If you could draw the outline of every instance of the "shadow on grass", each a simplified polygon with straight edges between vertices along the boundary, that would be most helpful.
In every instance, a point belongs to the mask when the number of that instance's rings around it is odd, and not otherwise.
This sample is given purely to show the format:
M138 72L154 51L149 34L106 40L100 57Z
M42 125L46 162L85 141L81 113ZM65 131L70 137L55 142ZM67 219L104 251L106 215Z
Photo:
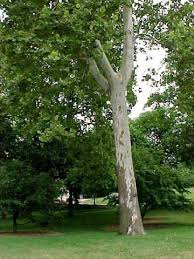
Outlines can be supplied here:
M15 235L21 236L27 235L31 236L52 235L73 232L99 231L112 232L118 232L118 227L119 217L118 208L111 208L106 206L102 206L82 205L75 211L75 215L72 217L68 217L66 209L52 213L49 217L48 226L42 226L41 221L44 216L40 213L33 213L34 222L29 224L24 223L28 221L24 218L19 220L19 224L23 224L18 226L18 233ZM194 212L171 211L163 210L156 211L150 212L145 218L144 221L144 225L146 230L153 229L174 228L179 226L194 226ZM6 220L0 220L0 235L9 235L12 230L11 219L7 218Z

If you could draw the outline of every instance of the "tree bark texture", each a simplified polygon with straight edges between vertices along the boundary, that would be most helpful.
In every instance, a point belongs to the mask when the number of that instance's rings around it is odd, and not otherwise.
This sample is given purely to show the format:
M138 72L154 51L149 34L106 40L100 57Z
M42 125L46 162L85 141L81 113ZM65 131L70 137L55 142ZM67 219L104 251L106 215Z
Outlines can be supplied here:
M139 206L138 199L136 184L134 173L132 158L131 147L130 132L129 132L127 108L125 94L125 89L123 84L121 80L116 79L114 83L111 88L111 100L113 116L113 126L115 142L116 152L117 171L118 183L119 197L120 219L120 233L132 235L139 234L143 234L144 232Z

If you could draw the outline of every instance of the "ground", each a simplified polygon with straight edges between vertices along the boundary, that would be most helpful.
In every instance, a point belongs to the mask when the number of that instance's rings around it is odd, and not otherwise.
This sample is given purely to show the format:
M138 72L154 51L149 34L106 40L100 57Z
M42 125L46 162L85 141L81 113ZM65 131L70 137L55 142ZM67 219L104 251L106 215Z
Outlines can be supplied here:
M54 217L50 222L50 226L46 228L42 227L38 224L26 224L20 226L20 233L17 235L11 235L3 232L11 230L10 220L0 221L0 257L4 259L46 259L64 258L73 259L89 259L93 258L106 259L145 258L149 259L154 258L163 258L167 259L176 258L186 258L184 259L194 258L194 211L185 212L181 211L177 212L173 211L160 210L149 212L144 221L145 227L145 235L136 237L122 236L117 233L118 221L118 214L117 209L113 209L104 207L98 207L96 208L90 208L79 210L73 218L69 218L62 212L55 213ZM25 218L19 222L25 223Z

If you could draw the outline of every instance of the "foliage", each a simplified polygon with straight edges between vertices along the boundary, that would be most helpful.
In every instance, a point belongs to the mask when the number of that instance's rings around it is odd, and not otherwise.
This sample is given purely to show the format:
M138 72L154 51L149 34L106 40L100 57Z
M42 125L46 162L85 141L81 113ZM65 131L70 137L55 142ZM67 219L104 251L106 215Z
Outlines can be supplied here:
M105 199L106 200L108 201L107 205L112 207L113 205L113 207L118 205L119 203L119 197L118 193L111 193L111 194L106 196Z
M108 127L101 126L88 133L83 140L87 146L83 145L82 153L82 159L81 164L83 181L82 186L82 191L84 194L101 197L106 195L110 193L115 190L116 186L116 177L114 163L115 165L113 142L113 138L110 126L106 126Z
M181 2L177 4L174 3L174 10L176 10L178 15L174 15L173 9L168 12L163 19L163 25L168 24L167 30L160 34L156 33L157 29L153 31L158 40L159 44L166 50L167 55L165 61L165 70L159 84L162 88L162 91L159 91L150 98L148 105L152 105L153 108L157 109L156 113L159 115L161 120L163 115L163 121L158 122L157 127L166 127L167 129L168 138L163 138L163 143L165 142L169 144L168 150L174 157L177 162L183 162L190 166L193 164L194 140L193 130L194 126L194 108L193 104L194 92L194 79L193 75L194 67L194 58L193 54L194 50L194 36L193 19L194 9L192 1L187 1L183 4ZM157 25L161 27L161 23ZM161 115L161 107L163 111Z
M158 154L154 154L149 150L144 149L146 148L135 148L134 151L134 156L136 175L137 184L139 200L142 213L143 217L147 211L151 209L161 208L178 209L183 209L188 208L190 203L186 196L188 189L191 185L189 181L189 170L185 168L180 168L176 169L169 166L160 164L160 160L157 159ZM143 162L141 158L143 155L146 162Z
M1 73L1 91L5 93L12 113L18 126L20 127L23 133L32 136L37 132L43 140L47 139L54 134L54 137L67 135L65 129L80 129L79 124L86 124L86 119L90 120L100 108L110 106L105 103L107 98L99 95L100 91L88 74L87 55L93 47L94 39L102 37L102 41L107 45L106 49L110 49L110 42L112 45L112 40L117 41L118 36L113 37L114 33L113 27L116 26L115 20L110 18L117 8L118 4L112 1L108 2L105 9L102 3L96 1L89 3L88 1L66 2L54 2L42 1L41 3L30 1L26 3L22 1L10 2L2 1L1 6L7 16L1 23L1 32L2 40L0 52L2 62L0 67ZM82 116L85 120L75 120L78 114ZM28 13L28 18L21 19L22 15L24 18L27 11ZM111 59L117 59L117 55L113 54ZM103 32L108 29L108 34ZM116 48L113 52L117 52Z
M7 106L3 97L0 96L0 161L7 160L5 159L11 158L14 156L15 144L15 133L12 127L12 124L11 119L8 113L7 112Z
M48 174L42 173L38 173L34 172L32 168L28 165L18 160L11 160L3 163L0 168L0 204L1 208L5 208L12 214L15 221L13 224L13 230L16 231L17 224L16 221L18 217L21 213L28 212L28 213L36 209L49 210L53 204L56 193L53 181L49 178Z
M19 141L17 145L17 158L30 163L35 170L48 172L56 178L64 179L68 188L74 186L74 191L79 192L82 187L89 192L89 184L96 175L99 180L100 174L108 181L109 177L113 179L112 172L106 176L106 170L112 171L108 167L99 169L98 173L94 174L94 169L91 169L93 160L89 160L89 146L87 134L84 136L88 129L96 126L99 122L105 126L111 118L110 111L110 105L107 101L107 97L101 95L101 91L88 73L88 67L87 60L94 48L94 39L100 38L111 60L118 64L120 48L112 48L113 43L119 46L121 33L118 33L121 25L119 21L119 2L108 1L105 8L104 3L97 1L90 2L84 1L59 2L51 1L30 1L26 2L22 1L12 2L1 1L1 7L6 15L1 22L0 32L2 37L0 52L2 62L0 66L1 75L0 90L4 95L8 104L7 109L12 116L16 128L19 133ZM98 185L98 189L103 190L103 180ZM85 157L81 153L86 154L87 165L83 166ZM133 95L130 94L130 99L133 103ZM99 162L95 161L95 169ZM110 19L113 13L115 19ZM96 181L90 187L97 185ZM85 184L82 183L84 174ZM106 165L105 158L102 165ZM110 187L106 186L106 190Z
M102 145L100 140L105 132L87 132L90 127L98 129L98 119L105 118L103 125L111 121L112 117L107 97L103 96L88 72L88 57L95 52L94 40L99 38L116 72L118 70L122 48L121 40L122 34L120 11L123 1L90 1L86 0L66 1L9 1L1 0L0 7L6 15L0 23L0 33L1 37L0 54L1 61L0 68L0 95L6 99L6 108L12 119L7 115L0 118L1 127L0 133L6 145L0 153L4 160L12 149L8 144L16 142L15 157L30 164L33 169L26 169L26 181L20 183L25 190L26 196L32 197L27 187L37 180L33 171L46 172L57 178L66 179L68 185L76 185L87 193L107 193L114 188L115 180L112 153L107 146L112 146L110 134ZM167 206L174 206L178 195L184 193L186 185L183 174L169 166L181 163L193 164L193 107L191 103L193 96L192 78L193 64L193 50L192 1L187 1L183 6L179 0L171 2L167 1L155 4L151 1L133 1L135 13L135 36L146 41L145 34L158 42L168 51L167 65L167 72L164 76L163 85L168 86L162 95L154 97L153 102L164 107L173 105L173 109L161 110L144 118L141 123L131 126L137 135L133 134L133 146L137 179L140 185L139 190L142 194L142 205L146 204L145 197L150 207ZM16 177L21 170L19 165L13 160L9 165L11 176L6 168L2 178L8 182L5 177ZM18 135L14 139L5 133L11 131L10 124L15 126ZM128 98L129 102L134 103L134 97L130 83ZM14 206L23 207L26 201L15 201Z
M113 138L111 128L107 123L107 125L103 123L97 127L90 130L86 133L78 137L71 143L70 148L67 155L68 167L66 168L67 172L65 184L68 189L71 184L72 191L76 195L81 193L87 196L99 196L101 197L108 194L115 190L116 186L116 176L114 168L114 159Z
M191 186L190 178L191 174L190 169L182 165L173 162L173 154L168 158L169 153L167 147L170 146L168 142L170 134L166 130L169 126L169 124L165 123L160 124L161 120L158 121L158 111L153 111L143 115L132 123L131 131L132 131L133 154L139 197L143 215L148 209L159 208L185 208L189 203L186 197L187 188Z

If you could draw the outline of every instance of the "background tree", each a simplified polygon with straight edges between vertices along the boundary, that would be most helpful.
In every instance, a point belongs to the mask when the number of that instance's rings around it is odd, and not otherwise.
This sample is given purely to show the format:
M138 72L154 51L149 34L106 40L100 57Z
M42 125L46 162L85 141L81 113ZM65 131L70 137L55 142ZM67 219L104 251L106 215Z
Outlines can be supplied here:
M158 111L154 111L145 113L136 120L132 122L131 126L132 138L132 148L135 165L136 179L141 211L143 217L147 211L151 209L161 208L178 209L184 209L189 208L190 202L187 198L188 188L193 186L191 179L192 174L189 168L183 164L177 163L172 153L169 157L168 148L169 142L167 142L169 137L169 132L165 129L169 127L169 124L160 125L160 120L157 119ZM145 159L141 160L143 155ZM157 120L159 124L155 124Z
M5 208L12 214L13 220L13 232L17 232L17 220L19 216L26 211L32 211L35 209L46 208L50 208L53 204L56 192L53 182L46 173L37 173L33 171L31 167L24 163L18 160L14 160L5 162L0 168L0 202L1 208Z
M3 43L1 47L2 67L1 65L2 80L1 84L11 104L12 112L15 116L16 120L25 132L32 134L37 131L42 135L52 128L61 133L66 127L64 123L67 119L64 115L68 109L69 100L68 96L74 96L73 106L76 106L76 114L83 111L86 118L91 115L91 109L85 109L87 103L99 99L99 90L95 91L90 86L92 81L88 79L87 85L85 79L88 57L86 53L92 53L95 39L101 39L101 43L104 44L105 49L110 50L110 61L114 61L115 66L119 61L119 56L113 54L121 52L120 44L117 43L121 35L123 30L120 30L123 22L115 23L121 15L120 8L120 1L103 3L95 1L91 3L87 1L65 2L50 2L44 1L40 3L32 2L24 3L23 1L13 2L9 2L2 1L1 6L7 15L3 21L2 32L2 39ZM126 54L123 62L122 71L124 77L125 85L122 92L124 100L127 82L129 78L125 69L129 65L125 62L130 54L126 47ZM122 210L129 214L127 222L124 223L125 216L121 212L122 226L131 224L132 215L127 208L125 203ZM130 33L126 34L126 43L132 40L132 29ZM23 12L28 13L28 19L20 20ZM119 48L110 47L114 41ZM126 15L130 7L125 6ZM134 198L137 209L138 207L137 198ZM142 224L138 223L138 228L142 230ZM127 232L129 227L125 226L125 230L121 232ZM125 109L125 119L127 119L127 109ZM137 211L137 217L133 217L134 220L140 216ZM82 92L85 96L82 102ZM16 114L16 107L20 109ZM130 141L127 136L125 141ZM88 92L89 98L85 97ZM131 233L135 232L132 227ZM126 26L128 18L126 16ZM114 19L111 18L114 13Z
M7 107L6 102L3 97L0 97L0 162L8 159L13 158L15 150L15 140L16 132L13 130L12 125L12 120L10 115L7 110Z
M97 127L87 133L82 140L82 144L80 145L81 149L81 156L79 161L80 165L80 171L82 174L82 193L87 195L91 195L94 199L95 204L95 197L103 197L107 195L116 190L117 183L115 171L114 145L114 141L110 125L98 125Z
M194 32L193 25L193 11L194 9L192 1L185 1L185 4L173 2L173 9L179 14L175 16L173 11L169 12L163 17L162 22L163 26L168 23L168 29L162 34L157 34L155 30L153 31L162 47L166 49L167 55L165 61L166 68L160 81L160 84L163 88L163 92L160 91L151 97L148 105L152 105L156 109L163 107L162 117L160 116L161 112L157 113L164 121L160 120L162 127L167 127L168 141L169 142L168 149L175 158L177 162L184 162L191 166L193 163L193 159L192 154L194 150L194 142L193 129L194 125L193 120L194 116L193 115L194 110L193 103L193 90L194 80L193 74L194 66L193 49L194 41L193 36ZM167 142L167 137L165 141Z
M189 209L191 204L190 200L187 198L188 188L193 187L192 170L187 166L177 161L175 153L170 152L169 148L173 142L173 136L171 130L172 125L171 120L167 121L163 120L164 110L160 109L142 114L138 119L131 121L130 127L132 138L132 149L137 187L139 200L142 217L150 210L161 208L164 209L178 210L183 209ZM118 199L117 195L110 195L108 198L109 204L113 205L118 204Z

